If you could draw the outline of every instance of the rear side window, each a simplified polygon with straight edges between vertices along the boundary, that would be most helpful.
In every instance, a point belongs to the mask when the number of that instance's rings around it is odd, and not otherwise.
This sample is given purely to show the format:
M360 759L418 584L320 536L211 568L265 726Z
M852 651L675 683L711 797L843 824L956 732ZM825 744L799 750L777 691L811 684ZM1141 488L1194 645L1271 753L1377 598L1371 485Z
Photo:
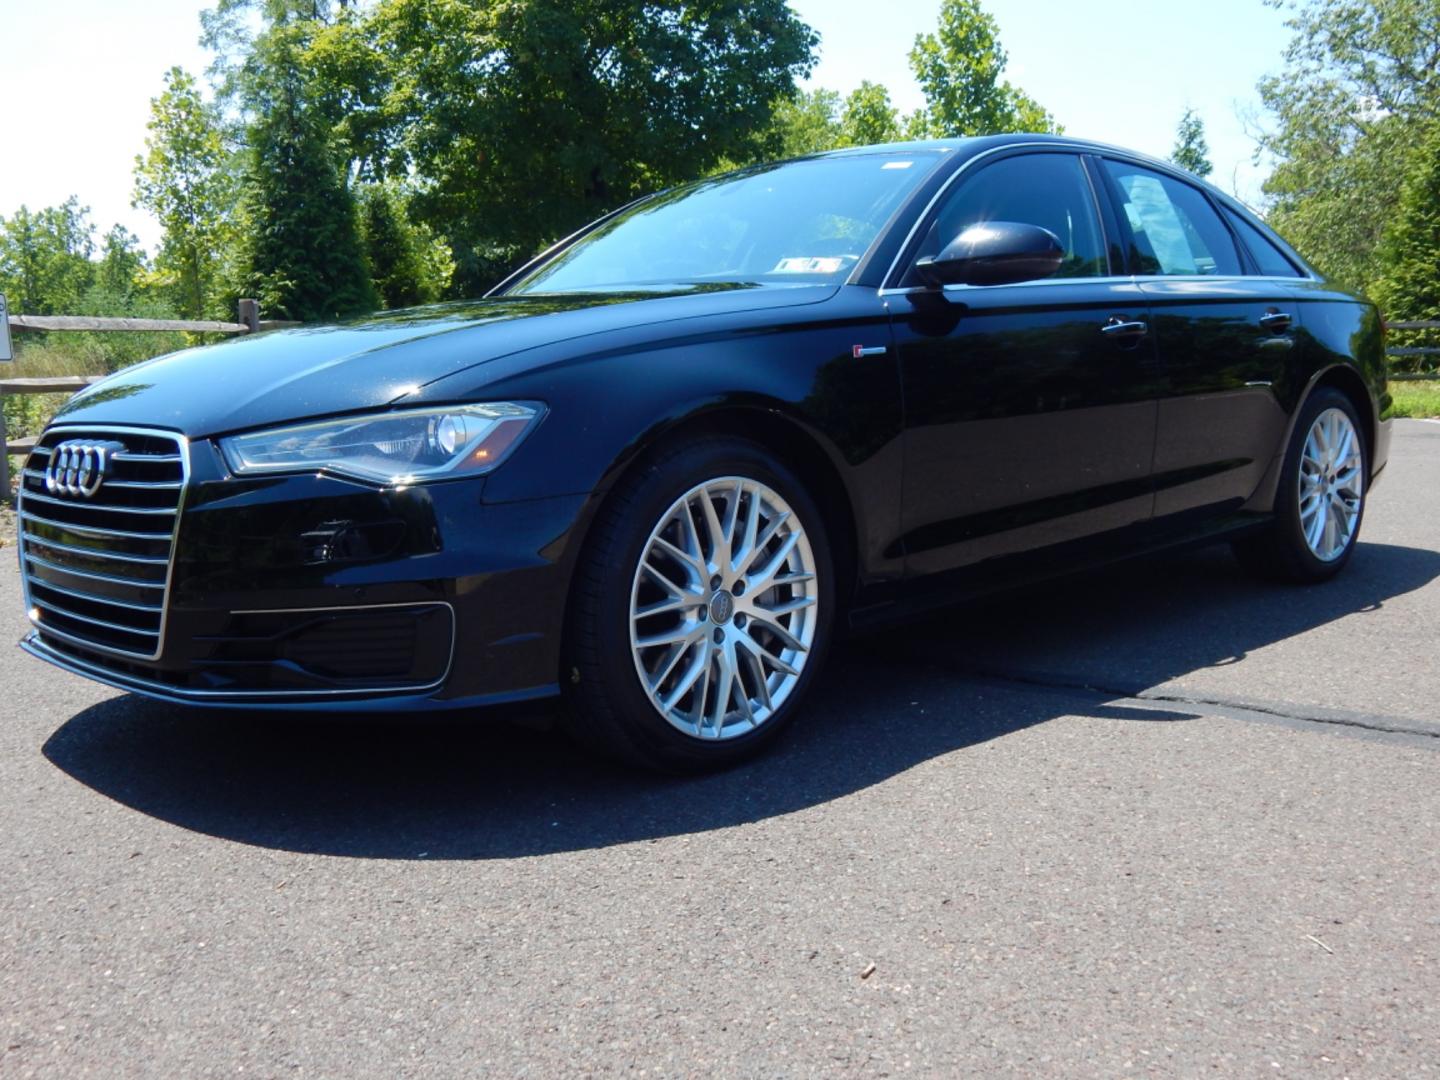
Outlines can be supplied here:
M1226 209L1226 216L1259 267L1259 275L1279 277L1302 277L1301 273L1281 250L1262 232L1242 217Z
M1105 168L1117 186L1133 238L1131 261L1137 275L1240 275L1242 266L1232 236L1201 191L1166 175L1128 163L1106 160Z
M1013 222L1043 227L1056 235L1066 255L1054 278L1097 277L1110 273L1092 190L1078 158L1070 154L1044 153L1009 157L984 167L974 175L960 181L956 190L947 196L915 256L934 255L969 226L997 221ZM919 283L912 269L905 283Z

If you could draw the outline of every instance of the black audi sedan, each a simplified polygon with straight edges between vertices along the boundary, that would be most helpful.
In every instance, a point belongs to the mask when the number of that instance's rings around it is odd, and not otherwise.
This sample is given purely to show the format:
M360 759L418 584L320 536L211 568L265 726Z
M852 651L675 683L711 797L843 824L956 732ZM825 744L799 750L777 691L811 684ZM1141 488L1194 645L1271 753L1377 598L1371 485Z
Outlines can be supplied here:
M1251 567L1293 582L1321 582L1347 564L1390 440L1381 320L1374 306L1327 283L1243 205L1169 165L1112 147L1050 136L1001 136L839 151L714 177L636 201L559 243L480 299L244 338L131 367L73 398L42 436L22 475L19 553L31 627L22 647L54 665L114 686L174 702L293 709L413 711L478 707L560 697L573 733L629 761L675 770L727 764L768 744L800 711L835 634L976 594L1170 545L1223 540Z

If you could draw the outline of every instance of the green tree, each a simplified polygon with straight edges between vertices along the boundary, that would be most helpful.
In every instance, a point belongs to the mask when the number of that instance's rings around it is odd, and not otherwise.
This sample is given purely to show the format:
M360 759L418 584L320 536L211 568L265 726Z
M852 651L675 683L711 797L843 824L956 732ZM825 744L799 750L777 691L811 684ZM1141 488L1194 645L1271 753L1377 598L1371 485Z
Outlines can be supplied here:
M763 156L769 158L788 158L834 149L841 144L842 131L839 118L841 99L837 92L822 88L811 91L799 91L780 100L776 105L766 137Z
M1020 132L1058 132L1062 130L1050 114L1025 93L1002 78L1008 57L999 41L997 24L977 0L943 0L936 33L918 35L909 57L911 68L928 102L923 113L912 117L908 125L912 136L951 137Z
M323 133L343 181L420 180L409 203L411 218L445 239L453 251L458 289L472 292L487 286L518 260L597 215L642 193L708 172L722 162L751 160L769 136L772 105L793 93L796 77L808 73L817 39L782 0L709 0L704 4L635 4L630 0L372 0L221 0L201 18L219 94L236 116L252 126L262 118L256 103L269 92L277 40L294 56L307 115Z
M1273 118L1273 126L1260 134L1260 152L1276 161L1265 187L1269 221L1326 274L1353 287L1368 289L1377 276L1376 248L1395 214L1402 185L1426 126L1440 114L1440 6L1427 0L1268 0L1273 6L1290 8L1292 38L1285 52L1285 70L1259 83L1261 98Z
M435 301L445 294L453 268L442 243L426 230L410 221L404 196L391 184L372 184L360 189L358 200L360 232L375 289L383 306L387 308L401 308Z
M174 298L176 308L188 317L199 318L211 309L216 296L222 249L230 238L229 224L235 197L235 185L219 120L213 108L204 102L193 77L177 66L167 73L164 93L152 100L145 154L136 157L134 204L151 212L165 231L156 262L157 277Z
M12 309L18 313L43 315L72 313L94 279L95 270L90 260L94 250L93 227L88 219L88 211L73 196L60 206L33 211L23 206L9 218L0 217L0 293L4 293Z
M247 229L240 259L242 288L261 300L262 307L283 317L309 322L353 315L372 310L379 305L359 239L354 201L337 168L321 119L306 108L300 72L281 42L276 42L273 85L253 91L256 120L247 130L250 158L242 202Z
M385 70L385 92L374 112L386 133L382 145L351 151L369 165L380 160L393 176L412 171L425 179L412 204L417 215L452 243L463 289L474 290L489 284L503 268L597 215L650 190L705 173L725 159L747 160L770 119L773 103L792 94L796 77L808 73L817 39L782 0L709 0L705 4L636 4L629 0L528 0L506 3L461 3L454 0L379 0L363 19L364 34ZM352 55L348 69L374 66Z
M895 141L903 137L898 113L891 103L889 92L884 86L864 80L845 100L839 123L841 146L863 146Z
M1209 151L1202 120L1193 108L1187 107L1177 127L1176 142L1169 159L1178 166L1201 178L1208 177L1213 171L1213 165L1208 157Z
M94 286L106 294L127 301L134 295L140 278L146 267L145 254L137 237L122 225L115 224L103 239L100 256L96 269Z
M1375 298L1390 319L1440 321L1440 123L1431 123L1413 156L1411 172L1403 185L1396 213L1386 230L1378 249L1379 275L1373 289ZM1424 336L1424 344L1433 344L1438 335L1431 332Z

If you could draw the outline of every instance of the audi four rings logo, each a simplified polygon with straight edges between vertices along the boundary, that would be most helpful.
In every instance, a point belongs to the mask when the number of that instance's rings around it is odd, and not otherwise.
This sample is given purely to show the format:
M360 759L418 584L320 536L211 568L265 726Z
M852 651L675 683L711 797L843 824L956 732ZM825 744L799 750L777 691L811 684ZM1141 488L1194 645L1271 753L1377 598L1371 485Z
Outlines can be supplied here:
M92 497L99 491L107 474L115 452L124 448L116 443L89 443L81 441L67 441L57 445L51 455L45 474L45 485L48 492L57 495Z

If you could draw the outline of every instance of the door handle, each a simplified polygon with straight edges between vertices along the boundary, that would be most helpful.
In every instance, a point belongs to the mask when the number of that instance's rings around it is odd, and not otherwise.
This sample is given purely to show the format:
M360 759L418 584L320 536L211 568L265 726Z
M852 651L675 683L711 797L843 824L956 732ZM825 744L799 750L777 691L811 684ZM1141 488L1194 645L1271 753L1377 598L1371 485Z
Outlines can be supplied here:
M1114 338L1126 339L1131 338L1138 338L1148 333L1148 322L1124 319L1116 316L1110 318L1100 329L1102 334Z
M1289 330L1293 319L1290 314L1271 309L1261 316L1258 324L1263 328L1277 334L1281 334Z

